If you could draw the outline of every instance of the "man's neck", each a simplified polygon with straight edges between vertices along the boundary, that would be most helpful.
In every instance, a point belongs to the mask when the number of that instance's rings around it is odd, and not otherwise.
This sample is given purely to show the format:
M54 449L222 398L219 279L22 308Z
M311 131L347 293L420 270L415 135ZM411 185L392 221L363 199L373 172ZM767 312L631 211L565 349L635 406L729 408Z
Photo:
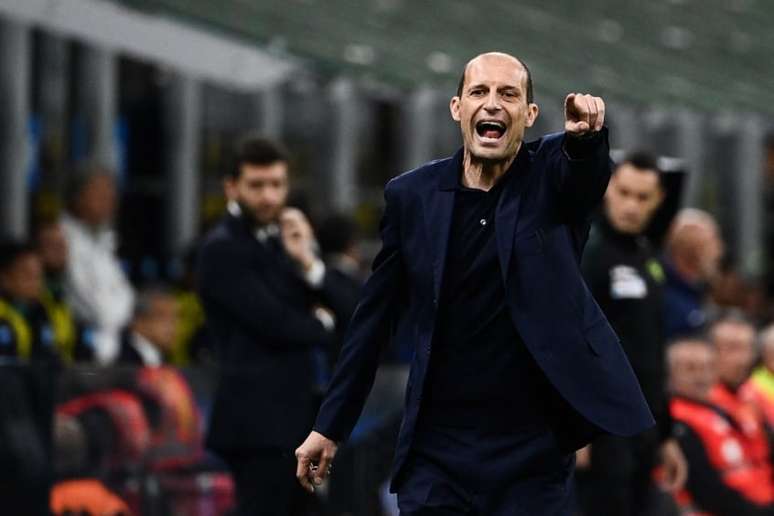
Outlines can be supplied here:
M463 159L463 166L462 183L465 187L489 191L508 170L514 161L522 144L519 144L516 153L507 159L500 161L481 160L473 157L466 148Z

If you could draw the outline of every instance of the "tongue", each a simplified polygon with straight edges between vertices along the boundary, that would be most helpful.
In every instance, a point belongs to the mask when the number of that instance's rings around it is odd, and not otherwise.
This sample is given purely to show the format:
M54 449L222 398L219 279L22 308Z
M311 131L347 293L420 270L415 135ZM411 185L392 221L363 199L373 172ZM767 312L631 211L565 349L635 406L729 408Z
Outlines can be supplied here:
M485 130L483 136L487 138L499 138L501 134L499 131L490 129L490 130Z

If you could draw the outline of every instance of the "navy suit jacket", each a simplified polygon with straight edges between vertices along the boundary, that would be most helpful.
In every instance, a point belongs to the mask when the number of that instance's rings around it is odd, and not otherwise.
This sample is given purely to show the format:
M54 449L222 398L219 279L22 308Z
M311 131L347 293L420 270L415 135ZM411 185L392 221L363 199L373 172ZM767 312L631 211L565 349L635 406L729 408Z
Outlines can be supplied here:
M507 184L496 210L496 233L498 252L511 319L540 368L568 405L599 430L623 436L637 434L655 423L618 339L583 280L579 266L582 251L588 234L590 214L603 196L611 173L606 128L601 135L583 147L582 158L566 154L564 133L548 135L526 145L529 164ZM462 150L451 158L435 161L392 179L384 190L386 205L381 225L382 246L351 322L330 386L315 423L315 430L336 441L346 439L356 421L372 385L381 347L391 340L411 344L415 350L407 386L405 412L397 446L393 473L398 474L410 447L419 412L431 352L454 202L454 188L461 174ZM584 439L575 439L575 446L585 445Z

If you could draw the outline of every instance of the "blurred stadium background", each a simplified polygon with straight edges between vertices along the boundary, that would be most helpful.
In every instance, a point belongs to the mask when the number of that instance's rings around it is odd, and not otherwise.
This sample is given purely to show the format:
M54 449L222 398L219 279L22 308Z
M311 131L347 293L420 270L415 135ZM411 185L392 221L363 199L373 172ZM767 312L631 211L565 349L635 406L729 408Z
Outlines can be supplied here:
M2 228L23 235L33 214L55 210L68 166L83 156L97 156L114 165L120 174L125 211L142 216L121 219L125 255L135 265L153 269L180 254L222 207L219 174L233 137L251 127L286 142L295 157L296 183L315 208L355 209L364 225L373 228L381 188L387 179L426 160L450 153L458 143L457 130L448 116L447 104L463 64L475 53L495 48L523 56L534 74L541 115L532 135L561 129L561 103L569 91L592 91L608 100L614 147L650 147L662 154L680 158L690 172L684 201L716 212L746 273L758 275L766 273L764 188L770 165L774 80L771 58L774 47L774 11L767 2L750 0L716 1L669 0L643 3L591 1L579 8L574 1L410 2L398 0L336 1L78 0L6 0L1 3L2 177Z
M27 238L34 221L52 217L61 211L68 174L85 157L97 158L116 170L122 203L118 223L121 260L134 283L180 280L187 251L225 209L220 179L236 137L253 129L287 144L292 156L292 179L296 196L314 220L330 212L351 213L366 236L373 239L381 210L382 187L390 177L430 159L449 155L461 142L447 111L464 62L481 51L500 50L522 57L532 71L541 114L531 136L562 130L562 101L567 92L589 92L606 98L613 148L648 148L669 159L668 168L685 172L681 205L702 207L718 217L734 268L771 298L774 291L774 59L774 4L763 0L657 0L649 2L574 1L286 0L0 0L0 234ZM208 375L192 369L185 372L197 395L207 398ZM159 485L141 484L147 514L164 514L150 502ZM362 499L354 512L369 515Z

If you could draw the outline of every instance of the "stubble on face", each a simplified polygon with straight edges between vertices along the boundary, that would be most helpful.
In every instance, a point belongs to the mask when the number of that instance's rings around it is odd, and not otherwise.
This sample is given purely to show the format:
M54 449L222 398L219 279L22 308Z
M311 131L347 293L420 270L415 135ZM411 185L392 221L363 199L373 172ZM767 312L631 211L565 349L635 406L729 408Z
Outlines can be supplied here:
M279 162L269 165L244 165L239 177L226 183L226 189L227 197L239 205L243 215L253 226L261 226L278 222L280 214L285 206L289 189L287 164L283 162Z

